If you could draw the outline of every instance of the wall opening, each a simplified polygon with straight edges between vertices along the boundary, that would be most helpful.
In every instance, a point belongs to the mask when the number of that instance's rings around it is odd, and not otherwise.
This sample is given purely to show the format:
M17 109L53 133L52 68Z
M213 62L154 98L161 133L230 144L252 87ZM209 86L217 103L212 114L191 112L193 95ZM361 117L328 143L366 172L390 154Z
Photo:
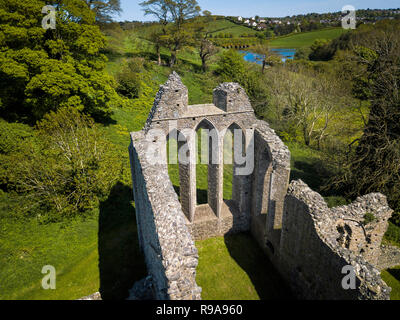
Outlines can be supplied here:
M240 150L235 151L241 153L241 156L244 157L246 152L245 147L245 134L237 124L233 123L226 131L224 136L223 147L223 200L230 200L239 201L241 189L241 183L240 176L235 175L235 170L239 165L237 162L238 159L234 157L234 148L236 140L234 139L239 139L240 135L237 134L241 131L241 144L237 144L238 146L240 145ZM234 135L236 130L236 136Z
M190 176L189 169L190 171L189 160L189 151L187 147L187 141L185 136L180 131L174 130L167 135L167 152L168 172L170 179L177 194L182 207L182 209L188 219L190 220L191 197L193 197L190 186L191 186Z
M180 187L179 174L178 151L178 143L177 139L178 137L178 133L176 130L167 135L167 156L168 168L168 172L170 179L179 198L180 198Z
M255 202L253 207L255 215L267 214L269 205L270 191L270 184L272 169L271 157L268 148L264 148L256 155L255 172L254 181L253 192L255 196L253 198Z
M196 166L196 204L199 205L208 203L208 175L209 171L208 167L208 163L205 163L205 159L208 159L209 151L209 146L208 139L209 141L208 132L208 128L204 127L200 127L196 132L197 135L196 140L196 149L197 153Z

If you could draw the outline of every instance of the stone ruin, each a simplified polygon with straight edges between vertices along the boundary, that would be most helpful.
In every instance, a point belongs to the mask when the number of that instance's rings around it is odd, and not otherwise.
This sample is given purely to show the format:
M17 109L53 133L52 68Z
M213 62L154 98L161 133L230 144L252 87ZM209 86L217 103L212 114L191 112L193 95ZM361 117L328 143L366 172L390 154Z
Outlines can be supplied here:
M301 180L289 182L290 170L290 151L267 123L257 119L244 89L235 83L223 83L213 90L213 104L188 105L188 91L174 71L164 85L160 86L145 126L141 131L131 133L130 156L139 244L144 255L149 275L146 279L147 287L151 287L152 297L156 299L201 299L201 289L196 283L196 269L198 262L198 254L194 241L236 232L249 231L286 281L299 299L389 299L391 289L382 280L377 266L381 241L387 227L392 211L388 206L385 195L375 193L360 197L350 205L333 208L328 207L321 195L313 191ZM223 146L225 132L240 128L246 135L238 144L244 149L244 153L252 151L253 164L251 172L245 175L232 175L232 200L223 200ZM196 199L196 167L197 145L193 133L201 128L208 128L208 150L210 162L208 166L208 203L198 205ZM189 161L179 161L180 198L176 193L168 175L167 140L174 136L178 141L178 146ZM351 265L355 273L356 288L346 290L342 287L343 269ZM244 164L233 163L234 172Z

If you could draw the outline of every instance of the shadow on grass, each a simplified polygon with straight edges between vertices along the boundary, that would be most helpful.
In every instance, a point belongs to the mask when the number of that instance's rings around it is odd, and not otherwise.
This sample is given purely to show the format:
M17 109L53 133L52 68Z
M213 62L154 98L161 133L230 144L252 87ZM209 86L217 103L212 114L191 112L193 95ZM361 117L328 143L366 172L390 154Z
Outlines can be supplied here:
M95 121L104 125L104 126L108 126L112 124L117 124L117 122L116 120L112 118L112 112L108 112L98 111L94 113L93 112L92 116Z
M204 204L208 203L207 194L207 190L200 189L196 189L196 197L197 203L198 205L203 204ZM175 185L173 185L173 187L175 191L179 198L180 194L180 187Z
M397 280L400 281L400 269L388 269L387 272L391 275Z
M291 170L290 180L295 180L300 179L304 181L310 188L319 192L324 183L330 176L328 170L326 169L321 161L306 162L304 161L295 161L293 166Z
M236 262L248 275L257 293L261 300L293 300L294 298L289 288L283 279L268 258L249 233L242 233L224 236L225 244L231 256Z
M200 205L200 204L204 204L208 203L208 197L207 190L200 189L196 189L197 204Z
M125 299L128 295L128 290L132 287L134 282L146 276L146 269L143 257L139 249L135 214L135 209L131 206L132 192L131 188L118 182L112 189L107 200L100 204L99 226L98 235L99 269L100 277L100 292L103 300Z

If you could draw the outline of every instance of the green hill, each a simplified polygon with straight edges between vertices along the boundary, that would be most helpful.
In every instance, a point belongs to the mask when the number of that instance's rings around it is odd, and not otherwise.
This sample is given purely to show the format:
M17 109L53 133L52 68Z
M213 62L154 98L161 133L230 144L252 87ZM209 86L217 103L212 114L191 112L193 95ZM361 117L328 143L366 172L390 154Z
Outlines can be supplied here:
M316 39L324 39L331 40L339 37L343 33L348 31L342 28L341 28L330 28L316 31L294 34L286 36L279 37L274 39L269 42L270 46L276 48L299 48L311 46Z

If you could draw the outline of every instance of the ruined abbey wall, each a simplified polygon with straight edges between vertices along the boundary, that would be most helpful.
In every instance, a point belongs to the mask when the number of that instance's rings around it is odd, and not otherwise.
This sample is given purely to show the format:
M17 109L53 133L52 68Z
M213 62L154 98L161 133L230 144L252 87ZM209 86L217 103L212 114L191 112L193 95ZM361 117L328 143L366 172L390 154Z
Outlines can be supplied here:
M144 253L147 270L152 279L153 298L162 300L191 299L196 300L201 298L201 288L197 286L195 278L198 261L198 254L189 230L186 225L186 219L183 213L176 194L169 179L167 166L158 164L152 164L146 157L149 145L142 132L131 133L131 144L129 149L130 155L134 197L136 208L136 217L140 247Z
M130 154L139 241L145 256L148 272L152 279L154 296L158 299L200 299L200 290L195 280L198 255L193 241L243 231L249 231L290 286L297 297L304 299L389 299L390 288L381 280L377 267L381 241L392 212L382 194L370 194L358 199L350 205L329 209L321 196L301 181L292 181L289 186L290 168L290 151L267 123L257 119L245 91L237 83L223 83L213 90L213 104L188 105L188 91L176 73L172 73L166 83L160 87L147 121L142 131L131 134ZM245 133L239 144L243 149L243 155L252 155L245 161L252 162L251 170L245 174L233 174L232 200L223 199L223 177L224 137L227 130L240 129ZM199 205L196 198L196 160L197 154L196 133L200 128L208 130L208 182L207 203ZM168 176L167 153L167 140L175 138L184 158L179 153L179 199ZM343 269L347 266L354 266L357 281L355 289L346 290L342 287ZM234 164L234 170L241 170L249 164Z
M373 299L382 300L389 299L390 289L381 279L379 271L373 265L376 261L375 257L379 257L379 252L372 254L380 243L380 239L372 238L377 236L373 230L387 226L387 220L391 215L392 210L388 206L385 197L380 194L370 194L358 199L350 205L329 209L321 195L311 190L306 184L300 180L291 182L285 201L280 251L280 272L291 286L296 296L306 299ZM342 230L343 223L358 221L362 224L364 215L368 212L376 216L376 221L361 227L352 226L354 233L342 241L343 237ZM342 279L348 272L342 272L344 266L352 266L356 274L356 288L345 290L342 286ZM351 246L351 241L355 241L359 246L355 248ZM359 228L367 230L366 234L357 232Z

